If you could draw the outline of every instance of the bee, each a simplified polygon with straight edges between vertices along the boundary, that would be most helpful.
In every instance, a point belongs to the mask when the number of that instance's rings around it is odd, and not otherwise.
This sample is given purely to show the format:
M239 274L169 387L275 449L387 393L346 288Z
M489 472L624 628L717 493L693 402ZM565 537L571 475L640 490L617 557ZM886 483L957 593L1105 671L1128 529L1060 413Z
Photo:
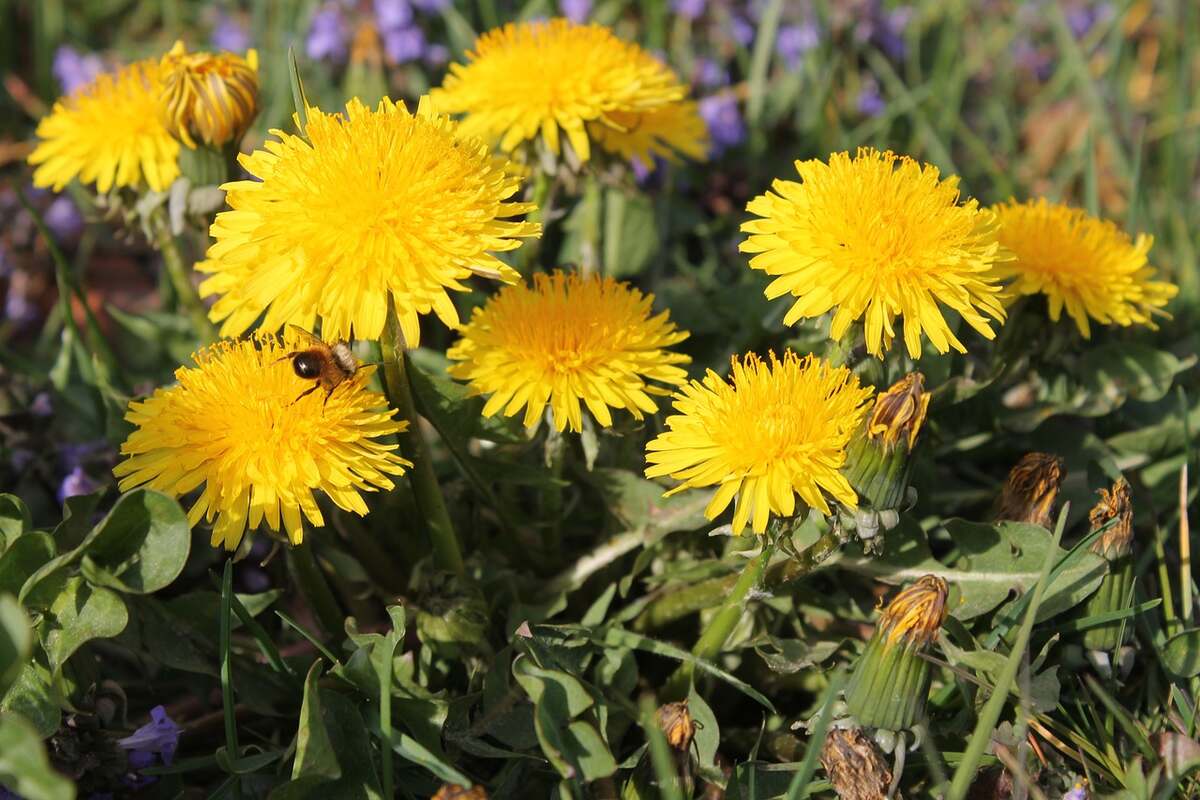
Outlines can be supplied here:
M296 402L321 387L326 391L325 403L337 387L356 373L359 363L347 343L343 341L330 344L297 326L289 325L289 329L304 347L289 353L279 360L290 359L293 371L300 378L314 381L314 385L298 396Z

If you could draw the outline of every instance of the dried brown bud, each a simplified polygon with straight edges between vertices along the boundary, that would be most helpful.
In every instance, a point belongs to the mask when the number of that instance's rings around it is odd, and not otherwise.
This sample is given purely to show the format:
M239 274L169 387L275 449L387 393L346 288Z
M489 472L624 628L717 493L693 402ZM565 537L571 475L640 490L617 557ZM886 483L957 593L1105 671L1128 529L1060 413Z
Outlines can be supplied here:
M1047 528L1051 527L1053 521L1052 512L1062 482L1066 475L1063 459L1050 454L1033 452L1025 455L1010 471L999 501L995 517L997 521L1012 521L1033 523Z
M1110 560L1121 557L1130 551L1133 534L1132 524L1133 514L1130 486L1122 477L1113 484L1111 491L1104 489L1100 490L1101 499L1088 515L1092 532L1109 526L1091 545L1091 551Z
M690 748L696 729L696 724L690 714L688 707L688 701L667 703L658 708L655 715L656 722L663 732L670 747L679 752L685 752Z
M433 797L432 800L488 800L488 795L485 789L481 785L476 785L470 788L465 788L456 784L444 784Z
M859 728L835 729L828 731L820 756L820 763L825 770L836 793L841 800L885 800L892 780L892 774L875 744Z
M868 423L868 434L870 438L880 441L887 452L893 449L901 442L905 442L910 451L913 447L926 417L931 395L925 391L923 374L915 372L907 375L877 396L873 412Z

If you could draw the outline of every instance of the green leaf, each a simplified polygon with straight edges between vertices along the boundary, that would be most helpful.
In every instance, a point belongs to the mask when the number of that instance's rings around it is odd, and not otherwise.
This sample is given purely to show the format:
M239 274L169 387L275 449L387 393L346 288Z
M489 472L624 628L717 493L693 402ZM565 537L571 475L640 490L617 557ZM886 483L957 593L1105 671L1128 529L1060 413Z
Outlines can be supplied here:
M71 781L59 774L51 767L38 731L25 720L12 713L0 713L0 784L28 800L74 800L75 788Z
M56 698L57 694L53 686L50 672L40 655L36 655L27 662L0 702L0 714L18 714L32 725L40 738L46 738L58 729L61 719L61 712Z
M592 471L588 476L608 502L608 506L624 525L633 530L645 528L661 533L693 529L708 523L703 511L712 496L708 490L692 491L664 498L666 488L631 471L605 468Z
M32 518L29 510L20 498L12 494L0 494L0 553L5 552L21 536L32 528Z
M561 720L564 724L569 720L575 718L594 705L594 699L579 680L566 672L538 667L528 656L521 655L514 662L512 667L513 675L528 695L535 705L545 703L555 719Z
M176 500L159 492L139 489L124 495L90 537L82 568L92 581L126 593L149 594L165 588L181 573L189 554L191 537L186 515Z
M445 761L412 737L399 731L393 731L390 740L393 751L408 761L424 768L444 782L468 786L473 782L464 774Z
M606 190L604 196L605 205L604 216L603 256L602 263L606 266L605 273L615 278L627 278L638 274L646 268L658 253L660 247L659 226L652 200L643 193L615 187Z
M326 689L318 689L313 679L314 692L311 696L311 704L306 690L306 705L320 711L309 718L309 724L322 726L326 741L331 744L332 750L324 762L326 772L331 764L336 764L341 774L340 778L330 780L319 771L305 771L304 777L276 788L270 795L271 800L382 800L382 794L372 755L372 750L367 728L355 703L340 693Z
M1088 349L1079 363L1079 374L1085 386L1092 395L1110 399L1107 403L1099 402L1099 413L1106 413L1122 403L1126 397L1143 402L1154 402L1164 397L1170 389L1175 375L1190 367L1191 361L1185 362L1168 352L1134 342L1112 342Z
M1025 523L1005 522L995 525L972 523L957 519L946 520L945 526L961 555L952 565L943 564L932 556L924 533L915 521L902 515L901 524L886 534L883 555L872 557L845 556L838 562L841 566L893 585L909 583L927 574L937 574L951 584L950 613L959 620L968 620L994 610L1016 593L1018 597L1031 589L1039 578L1041 565L1053 547L1054 564L1062 564L1052 575L1036 621L1042 621L1073 607L1095 591L1107 570L1103 558L1085 550L1077 551L1065 562L1067 551L1054 547L1052 533L1039 526Z
M9 548L0 555L0 592L18 593L31 575L54 557L56 551L53 537L49 533L35 531L26 534L10 544Z
M0 697L3 697L20 674L30 654L32 646L32 633L25 613L12 596L0 593Z
M1178 633L1168 639L1162 653L1163 664L1175 677L1186 679L1200 675L1200 628L1193 628Z
M296 742L296 753L292 773L292 780L308 777L315 777L328 780L337 780L343 773L323 717L318 681L322 670L322 662L318 659L312 665L305 679L302 705Z
M39 628L39 632L52 674L56 676L70 657L84 644L98 638L110 638L122 633L128 622L128 614L124 603L118 594L106 588L90 586L83 578L77 576L67 579L51 604Z
M486 399L478 395L472 396L469 387L450 378L445 372L447 362L439 356L423 350L410 354L409 377L417 408L435 427L442 436L451 438L458 444L470 438L478 438L497 442L522 443L527 442L527 435L517 419L498 415L488 418L481 414Z

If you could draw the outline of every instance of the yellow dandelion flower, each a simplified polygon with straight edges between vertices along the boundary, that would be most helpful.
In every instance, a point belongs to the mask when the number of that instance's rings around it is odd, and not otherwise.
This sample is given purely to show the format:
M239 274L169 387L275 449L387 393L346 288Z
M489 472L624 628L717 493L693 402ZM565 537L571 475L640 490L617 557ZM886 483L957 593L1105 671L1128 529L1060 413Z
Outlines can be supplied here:
M633 43L621 41L611 30L599 24L581 25L559 18L547 21L512 23L479 36L466 64L452 64L441 88L430 93L442 112L464 114L463 131L495 144L506 153L540 136L551 152L560 153L560 130L582 162L590 158L589 129L595 136L598 126L627 133L638 116L684 100L687 90L670 68ZM683 112L657 121L660 141L681 149L687 144Z
M638 161L647 168L653 168L655 158L659 157L677 163L679 154L697 161L704 160L710 145L707 128L694 101L684 101L667 105L653 111L637 114L614 112L608 116L622 128L599 123L589 123L588 133L602 149L615 154L627 161Z
M754 533L764 533L770 514L793 516L797 494L803 503L828 515L831 511L825 495L848 507L857 507L857 495L840 471L846 460L848 445L865 414L873 389L861 386L856 376L844 367L834 367L814 356L799 357L789 350L781 360L773 354L766 363L753 354L732 361L732 375L729 382L710 370L703 381L692 381L675 396L674 406L678 414L666 419L668 430L647 444L647 478L670 476L682 483L668 494L690 488L719 485L705 512L710 520L717 516L737 497L732 530L740 534L751 519Z
M785 325L834 311L829 335L840 340L855 321L863 318L867 350L878 357L892 345L896 317L903 317L903 338L910 357L920 357L922 332L939 352L966 350L946 321L941 306L947 306L987 339L995 337L987 316L1003 321L1004 309L991 271L1004 254L998 243L993 215L979 208L975 200L960 201L957 176L942 179L937 168L892 153L863 148L852 158L845 152L831 155L828 163L817 160L795 162L802 182L776 180L772 190L749 202L747 209L760 218L743 223L742 230L750 235L740 250L755 254L749 266L775 277L764 292L770 300L788 294L796 298L785 317Z
M122 491L143 485L178 497L204 487L189 513L189 522L214 521L211 544L235 550L246 529L255 530L263 521L272 530L284 529L293 545L303 541L303 518L318 528L325 524L313 492L325 492L338 507L364 516L368 509L359 492L393 488L389 475L399 475L411 464L394 453L395 443L377 440L403 430L408 423L394 421L382 395L366 388L374 367L362 367L327 395L322 391L301 396L312 383L297 376L286 356L302 343L292 331L283 339L263 334L252 340L225 340L195 354L195 366L176 370L177 385L156 390L152 397L131 403L126 417L136 428L120 449L128 458L113 469Z
M240 140L257 113L258 63L256 51L250 50L244 59L231 53L215 54L203 52L187 53L183 41L177 41L172 49L162 58L163 82L160 115L168 130L190 148L196 148L196 138L209 145L220 147L228 142Z
M265 311L264 328L273 331L288 322L310 330L319 316L326 338L378 338L383 330L390 298L410 347L419 343L418 315L433 312L451 328L460 322L447 290L466 291L463 281L473 274L513 282L520 276L493 253L518 248L521 237L540 235L540 225L504 219L533 210L532 204L507 201L518 191L521 180L492 158L484 144L460 137L451 120L434 114L424 100L414 115L386 98L373 111L354 98L343 115L309 109L304 137L273 131L278 140L238 160L255 179L225 184L230 210L218 215L210 231L216 240L198 269L213 274L200 286L203 295L220 295L210 314L226 336L245 332Z
M448 370L453 377L469 382L475 392L489 396L482 414L514 416L524 407L524 425L536 428L548 404L557 430L581 431L583 405L603 428L613 425L610 408L626 409L637 419L658 409L651 395L670 393L649 381L678 386L688 379L680 365L690 358L664 349L687 339L688 333L677 330L667 311L652 316L653 297L610 278L588 277L557 271L549 275L535 274L533 286L507 286L474 312L459 341L446 354L455 363Z
M77 177L82 184L94 184L97 192L106 193L115 188L138 188L144 185L155 191L165 191L179 174L178 161L179 145L160 121L158 111L162 82L161 70L157 60L145 60L128 65L115 74L102 73L90 84L57 101L50 114L40 121L35 133L40 141L28 158L29 163L36 166L33 177L34 185L59 191Z
M1091 217L1084 211L1040 199L1023 203L1013 201L995 206L1001 243L1015 254L1015 260L1002 264L998 274L1001 279L1014 278L1007 291L1020 295L1045 294L1051 319L1057 322L1064 307L1085 338L1090 338L1090 321L1127 326L1136 324L1154 327L1153 314L1167 315L1161 310L1179 289L1171 283L1154 280L1157 270L1147 262L1154 238L1140 233L1134 241L1112 222Z

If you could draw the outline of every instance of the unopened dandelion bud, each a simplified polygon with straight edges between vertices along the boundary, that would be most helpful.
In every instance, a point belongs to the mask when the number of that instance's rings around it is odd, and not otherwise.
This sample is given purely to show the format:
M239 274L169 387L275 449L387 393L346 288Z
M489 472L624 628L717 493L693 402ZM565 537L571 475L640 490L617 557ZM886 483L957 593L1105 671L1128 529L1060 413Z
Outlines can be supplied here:
M488 800L488 795L483 786L476 785L469 788L456 784L447 783L442 785L431 800Z
M1012 521L1033 523L1048 528L1052 526L1054 505L1066 471L1063 460L1055 455L1037 452L1025 454L1010 471L1000 497L995 517L997 521Z
M860 502L876 510L892 510L901 506L906 498L912 454L927 414L930 397L924 386L924 376L918 371L907 375L876 398L873 410L849 449L845 474L859 496Z
M936 575L926 575L894 597L882 613L879 623L856 667L846 692L848 711L860 725L892 731L911 729L923 713L930 677L930 664L922 656L923 651L937 638L946 615L947 583Z
M820 763L825 770L834 789L841 800L881 800L887 796L892 780L892 773L876 745L858 728L834 728L828 732L820 756Z
M1110 490L1100 490L1101 499L1089 514L1092 532L1102 531L1091 546L1091 551L1108 561L1108 571L1097 590L1085 603L1082 612L1084 618L1126 609L1131 603L1133 576L1132 536L1132 505L1129 484L1123 479L1119 479ZM1084 645L1088 650L1111 651L1122 645L1123 629L1128 627L1130 620L1117 620L1085 630Z
M195 149L200 142L218 149L241 138L257 114L258 68L256 51L250 50L245 58L229 53L215 54L202 52L188 53L181 41L176 43L161 61L163 86L160 98L160 118L170 133L189 148Z

